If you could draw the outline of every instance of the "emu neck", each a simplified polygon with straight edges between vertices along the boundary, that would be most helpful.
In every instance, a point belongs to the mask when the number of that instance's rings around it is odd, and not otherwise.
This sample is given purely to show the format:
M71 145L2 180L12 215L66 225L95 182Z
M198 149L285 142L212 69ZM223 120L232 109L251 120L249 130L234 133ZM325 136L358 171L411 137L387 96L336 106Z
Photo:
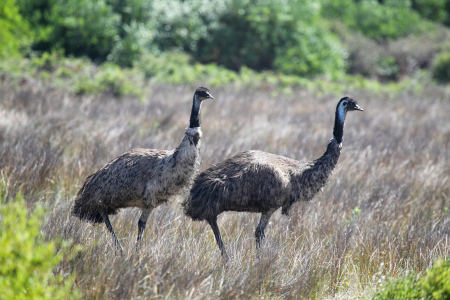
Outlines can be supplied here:
M200 111L201 109L201 102L198 98L197 95L194 95L193 102L190 119L190 123L189 128L193 128L200 127L201 125Z
M320 190L326 183L330 177L338 161L340 155L341 145L334 137L328 144L326 152L319 158L305 165L300 164L300 169L293 171L294 175L291 180L292 188L289 201L283 207L282 213L287 215L292 204L298 200L307 201L311 200Z
M339 107L336 111L334 128L333 131L333 135L336 140L337 144L341 144L343 140L344 128L344 124L346 115L346 111L341 107Z

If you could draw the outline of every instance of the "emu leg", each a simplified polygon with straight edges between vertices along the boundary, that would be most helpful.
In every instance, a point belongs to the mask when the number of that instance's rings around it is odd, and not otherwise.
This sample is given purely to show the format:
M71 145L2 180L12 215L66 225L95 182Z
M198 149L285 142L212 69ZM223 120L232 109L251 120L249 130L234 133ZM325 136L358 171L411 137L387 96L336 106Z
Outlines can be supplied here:
M208 220L208 222L212 229L214 233L218 246L221 251L221 254L225 261L229 260L228 259L228 256L223 242L221 236L219 228L217 224L217 218L212 219Z
M138 222L138 232L136 248L138 250L140 246L140 242L142 238L144 230L145 230L147 221L150 214L153 208L149 208L147 209L143 209L141 213L141 215Z
M265 229L267 225L270 218L275 211L276 210L270 210L270 211L262 213L260 221L257 227L255 232L256 242L256 246L258 250L258 254L259 254L259 250L261 246L261 242L264 240L265 236Z
M100 211L100 213L105 223L108 230L111 234L113 238L116 248L120 250L121 253L123 253L123 248L118 240L116 235L111 224L107 214L103 211Z

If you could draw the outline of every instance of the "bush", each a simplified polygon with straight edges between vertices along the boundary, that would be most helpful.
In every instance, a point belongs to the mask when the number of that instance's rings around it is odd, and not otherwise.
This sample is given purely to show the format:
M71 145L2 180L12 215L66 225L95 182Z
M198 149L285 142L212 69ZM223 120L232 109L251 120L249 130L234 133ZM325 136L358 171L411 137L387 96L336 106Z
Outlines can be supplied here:
M185 53L171 52L164 52L158 55L147 55L142 57L139 64L135 66L144 73L145 78L154 80L155 81L176 84L198 82L208 83L208 85L216 85L225 84L233 81L238 80L238 74L230 70L220 67L215 64L210 64L204 65L197 63L193 63L192 57Z
M450 260L441 260L436 261L431 269L427 270L426 274L422 281L422 296L426 299L450 299Z
M89 75L82 76L82 78L77 81L75 85L75 93L79 95L88 94L108 93L116 97L133 96L141 98L143 94L142 90L136 85L130 77L127 71L112 63L105 63L100 67L98 72L92 77Z
M435 78L438 82L445 83L449 83L450 81L450 52L441 52L437 57L434 63L433 68L433 78Z
M27 48L32 43L31 34L28 22L22 18L23 17L19 14L19 10L15 0L1 0L0 5L0 59L9 58L12 56L18 56L23 48Z
M411 10L409 0L398 1L390 0L381 5L378 1L372 0L363 0L359 1L347 0L323 0L322 15L325 17L340 20L346 24L351 29L362 32L365 36L378 41L382 41L388 39L394 39L406 36L410 34L424 32L434 27L427 22L421 19L417 12Z
M441 259L436 260L431 268L427 270L424 276L417 276L412 273L400 278L388 281L373 297L374 300L401 299L431 299L435 300L442 299L450 299L450 259L445 260Z
M66 55L83 56L88 56L93 60L99 62L105 61L119 38L118 33L118 28L120 25L120 14L114 13L111 6L105 0L94 1L88 0L19 0L20 9L25 18L30 21L32 27L35 31L35 37L33 49L39 51L50 52L56 50L63 49Z
M40 235L40 228L42 223L43 209L39 206L30 215L21 196L17 195L15 201L4 204L4 199L1 200L0 213L0 299L75 299L79 298L78 292L72 290L74 276L54 275L53 271L57 268L67 247L63 247L63 251L56 253L56 243L52 241L48 242L44 241Z
M81 56L85 55L97 61L105 61L114 46L116 37L119 34L117 28L120 23L120 15L113 13L112 8L105 1L77 0L55 0L50 13L49 20L53 27L53 31L50 42L57 47L62 47L67 55Z
M412 0L412 8L418 12L422 16L432 21L436 22L440 22L445 24L449 26L450 24L450 1L446 0Z

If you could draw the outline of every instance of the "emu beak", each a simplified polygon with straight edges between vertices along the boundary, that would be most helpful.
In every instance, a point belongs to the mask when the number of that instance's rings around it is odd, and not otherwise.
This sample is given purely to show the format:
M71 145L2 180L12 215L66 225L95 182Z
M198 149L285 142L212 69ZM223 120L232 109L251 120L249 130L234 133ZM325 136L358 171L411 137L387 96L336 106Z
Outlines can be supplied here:
M209 93L207 93L208 98L214 99L214 97Z
M351 110L355 110L362 111L364 110L359 106L360 105L354 104L350 107Z

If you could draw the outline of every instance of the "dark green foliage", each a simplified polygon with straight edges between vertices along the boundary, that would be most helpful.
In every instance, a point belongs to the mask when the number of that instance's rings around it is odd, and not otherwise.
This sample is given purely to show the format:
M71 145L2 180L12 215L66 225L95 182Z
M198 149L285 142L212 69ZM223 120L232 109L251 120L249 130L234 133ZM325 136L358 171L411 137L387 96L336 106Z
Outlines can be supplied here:
M444 52L439 54L435 61L433 68L433 77L438 81L442 83L449 83L450 81L450 52Z
M321 26L319 6L313 1L304 1L282 2L271 0L188 1L172 0L168 1L120 0L101 1L79 0L20 0L22 12L31 21L36 31L35 50L48 51L63 48L66 55L87 56L96 62L112 61L121 66L130 66L146 53L157 54L161 51L178 51L190 53L197 62L208 63L214 62L233 70L239 70L244 66L257 70L276 70L296 75L309 76L343 70L345 54L339 41L325 28Z
M115 38L118 33L117 29L120 23L120 16L112 12L112 7L107 5L105 1L77 0L55 0L49 19L53 27L53 31L51 39L53 47L62 47L68 55L80 56L85 55L95 60L105 61L115 43Z
M411 0L412 5L412 9L416 10L420 15L432 21L437 22L443 23L448 26L450 26L450 0Z
M66 55L83 56L87 56L97 62L101 62L107 59L118 39L118 29L120 25L120 15L113 12L112 7L102 0L97 1L85 0L19 0L22 14L30 20L31 24L35 31L35 38L33 49L39 51L50 51L63 49Z
M374 300L403 299L420 299L431 300L450 299L450 260L437 259L431 268L427 270L423 276L412 274L405 275L404 277L399 278L388 281L373 297Z
M112 61L121 66L131 67L147 49L151 48L151 43L153 34L151 22L152 18L151 13L153 10L151 6L152 1L138 0L108 0L107 3L111 6L114 13L120 15L120 24L117 29L118 33L114 38L115 42L108 57L108 61ZM153 20L159 20L158 16L153 15Z
M50 11L53 5L53 0L17 0L20 12L24 19L28 21L33 32L34 36L32 48L33 50L44 51L48 51L52 48L51 41L51 36L53 29L53 27L49 19L50 15Z
M12 5L16 1L24 20L28 21L35 34L30 57L38 56L45 52L63 51L66 56L72 55L76 57L87 56L96 63L111 62L122 67L139 66L144 58L158 59L165 52L189 54L189 63L215 64L238 72L244 67L258 71L267 70L305 77L311 77L323 74L340 74L344 71L391 80L396 80L417 67L411 67L409 57L406 67L401 56L374 52L386 51L384 46L393 41L420 33L429 34L436 30L436 26L421 17L445 23L449 14L450 0L323 0L319 1L307 0L280 1L274 0L195 0L189 1L173 0L9 0L2 5ZM8 30L0 32L0 39L6 35L16 50L30 43L30 39L21 39L16 27L13 36ZM336 36L335 23L341 23L344 31L354 36L355 44L348 44L348 39ZM428 62L419 62L421 68L431 66ZM27 22L20 22L23 30L27 29ZM145 67L145 73L156 73L149 68ZM176 78L177 83L185 75ZM362 34L356 37L355 32ZM433 50L431 57L437 52Z
M230 1L226 10L222 13L216 26L209 30L210 38L200 41L200 46L192 53L196 59L203 62L216 62L230 69L237 70L244 66L257 70L273 69L291 74L311 76L322 73L328 73L344 69L344 54L341 44L326 29L319 27L319 11L313 1L286 1L248 0L246 1Z

